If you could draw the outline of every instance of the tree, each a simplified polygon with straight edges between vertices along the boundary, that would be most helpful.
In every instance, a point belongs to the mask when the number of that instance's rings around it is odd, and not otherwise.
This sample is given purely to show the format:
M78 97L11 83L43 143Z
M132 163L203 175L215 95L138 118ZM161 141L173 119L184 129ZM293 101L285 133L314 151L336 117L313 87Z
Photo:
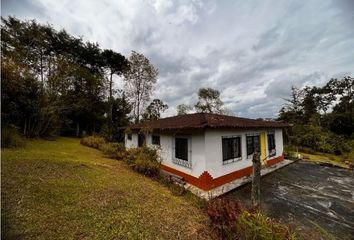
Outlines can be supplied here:
M345 77L341 79L332 79L325 85L321 87L311 87L307 86L301 89L292 88L292 98L288 100L285 106L281 110L279 116L279 120L284 120L295 125L286 132L285 138L290 143L302 147L307 147L320 152L340 154L350 151L350 137L353 136L354 128L354 78L350 77Z
M334 132L338 134L344 135L348 137L352 136L354 133L354 77L346 76L340 80L336 79L331 79L325 87L331 88L334 98L337 102L333 107L332 113L328 114L329 128Z
M308 122L313 116L318 114L317 110L318 106L318 102L316 101L315 94L316 89L307 86L303 89L304 95L303 99L302 100L303 117L303 121L306 122Z
M127 95L128 99L132 102L133 106L132 114L135 122L139 122L142 114L142 110L150 99L153 89L154 85L157 81L158 71L150 62L145 56L134 51L133 51L129 59L129 67L128 71L124 72L125 88Z
M109 107L108 112L108 137L111 141L112 138L113 132L113 100L114 102L113 93L113 76L114 74L121 75L125 69L127 69L128 62L127 61L124 56L111 50L105 50L102 52L103 62L104 67L108 73L109 77L108 76L109 92L108 103Z
M198 91L198 96L199 100L195 106L195 108L197 112L208 113L217 113L222 114L223 112L223 103L220 98L220 92L217 90L210 88L200 88Z
M193 110L193 107L189 105L183 104L181 104L177 106L177 115L185 115L189 113L189 112Z
M120 91L121 95L113 99L112 110L112 129L108 129L109 127L107 124L103 126L102 130L101 128L101 133L108 137L110 136L112 141L124 142L124 131L121 127L129 125L130 120L129 113L130 113L132 109L131 105L127 100L124 93Z
M3 95L2 116L7 119L2 124L14 125L28 137L41 137L60 133L62 134L79 135L84 131L91 133L100 130L105 120L104 115L108 105L112 106L112 101L105 102L107 88L106 88L104 74L119 74L124 56L114 52L106 52L103 59L102 51L97 43L85 42L80 38L73 37L64 30L57 32L50 24L44 25L40 24L35 21L21 21L13 17L9 17L6 19L2 18L1 31L2 36L1 47ZM113 77L108 77L111 83Z
M161 113L167 110L168 109L168 105L163 103L164 102L159 99L154 99L149 105L146 109L144 114L143 115L143 119L147 120L151 120L158 119L161 117Z
M303 112L303 103L302 105L303 97L303 91L292 85L291 90L291 98L287 99L284 99L286 102L279 112L279 116L278 120L280 120L292 123L300 123L302 122Z

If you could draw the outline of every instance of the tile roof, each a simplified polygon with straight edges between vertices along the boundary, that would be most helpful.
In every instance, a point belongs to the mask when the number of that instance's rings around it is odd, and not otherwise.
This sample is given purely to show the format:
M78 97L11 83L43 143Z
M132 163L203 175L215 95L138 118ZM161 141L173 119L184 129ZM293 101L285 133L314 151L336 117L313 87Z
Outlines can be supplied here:
M170 117L166 118L162 118L157 120L146 121L128 126L131 130L139 130L147 127L152 129L161 130L184 129L191 129L214 128L234 128L238 129L253 128L281 128L290 127L291 125L287 123L276 121L271 121L259 120L229 116L217 114L207 113L196 113L194 114L190 114Z

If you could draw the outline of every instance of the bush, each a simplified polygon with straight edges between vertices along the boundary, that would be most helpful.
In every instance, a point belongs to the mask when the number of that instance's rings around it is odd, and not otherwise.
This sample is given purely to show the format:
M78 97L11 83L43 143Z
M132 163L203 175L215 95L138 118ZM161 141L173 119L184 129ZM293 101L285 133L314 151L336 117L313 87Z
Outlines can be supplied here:
M242 207L239 201L233 201L228 199L222 198L211 200L208 204L207 209L207 213L211 221L212 226L218 233L223 240L224 238L231 239L235 239L236 236L232 236L235 234L236 228L235 224L238 217L242 212Z
M136 171L150 177L159 175L161 162L160 158L157 152L157 150L148 148L149 147L144 147L140 148L128 149L127 154L125 160L129 166L130 166Z
M291 232L288 226L281 224L259 212L257 209L247 209L243 208L240 202L221 198L219 199L215 199L209 202L207 206L207 211L213 227L218 233L221 239L270 239L274 240L293 239L297 239L296 233Z
M139 148L131 148L127 150L127 155L124 161L126 162L128 166L133 167L135 164L137 157L140 153L141 149Z
M23 137L18 134L18 132L15 128L11 127L6 127L2 129L1 138L1 147L4 148L13 148L24 147L25 145L25 141Z
M272 219L257 211L255 212L251 212L244 210L239 216L237 220L236 227L236 231L240 239L258 239L281 240L286 239L288 240L297 239L296 234L290 230L288 226L279 223Z
M82 138L80 142L83 145L94 148L99 149L101 145L106 143L106 141L103 137L97 136L90 136L88 137Z
M101 150L105 156L111 158L119 160L124 160L126 157L127 153L123 144L119 143L103 143L105 144L101 144L99 148Z

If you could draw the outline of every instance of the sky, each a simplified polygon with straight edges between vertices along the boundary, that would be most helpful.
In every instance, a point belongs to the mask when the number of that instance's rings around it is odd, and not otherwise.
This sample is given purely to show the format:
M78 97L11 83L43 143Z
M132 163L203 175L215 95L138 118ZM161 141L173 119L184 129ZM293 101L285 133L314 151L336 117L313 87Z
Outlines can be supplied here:
M229 110L236 116L256 118L271 118L276 117L285 99L289 96L292 85L299 87L316 85L321 86L331 78L340 78L354 73L354 0L322 0L294 1L264 0L254 1L144 0L99 0L2 0L1 13L3 17L11 15L23 20L35 19L39 22L51 24L57 30L64 28L70 33L85 40L98 43L103 49L112 49L129 57L132 50L144 54L159 71L158 79L153 96L166 102L170 107L163 116L171 116L176 114L176 106L181 103L194 105L198 101L197 92L200 87L210 87L221 91L221 99ZM116 87L121 87L119 80Z

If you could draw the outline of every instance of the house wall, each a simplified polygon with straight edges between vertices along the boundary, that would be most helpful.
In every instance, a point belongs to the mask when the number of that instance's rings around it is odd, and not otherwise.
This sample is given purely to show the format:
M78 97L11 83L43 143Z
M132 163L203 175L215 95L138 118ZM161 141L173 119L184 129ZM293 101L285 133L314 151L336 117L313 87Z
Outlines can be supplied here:
M162 164L168 167L173 168L177 170L198 178L206 169L205 158L205 139L204 132L196 132L192 133L185 133L180 135L184 136L188 136L190 140L189 146L189 150L192 167L190 168L182 166L173 162L174 156L174 133L163 133L155 134L160 136L160 147L152 144L152 134L149 134L146 138L146 143L148 147L157 148L159 152L162 159ZM132 140L128 140L126 134L125 139L125 147L130 148L138 147L138 134L133 132L132 136Z
M207 129L205 133L205 147L206 165L206 169L213 178L217 178L239 170L252 166L252 158L247 158L246 143L246 134L254 133L258 133L265 132L266 139L265 143L266 155L267 157L269 154L268 149L267 134L268 130L251 130L239 131L227 130L211 129ZM241 154L242 158L235 162L223 164L222 155L222 136L241 136ZM268 156L267 160L274 159L283 155L283 148L282 129L274 129L275 136L276 150L276 155L270 158Z
M138 134L136 133L132 133L132 140L130 140L129 141L128 136L129 135L125 134L125 144L126 148L134 148L138 147Z
M185 181L203 190L207 191L239 178L252 174L252 159L247 157L246 146L246 134L259 134L264 131L266 139L264 148L267 156L269 155L268 149L267 134L268 130L250 130L240 131L213 129L208 129L203 132L184 133L180 135L190 136L190 145L189 145L192 167L190 168L179 165L174 162L174 133L160 133L160 147L158 147L162 159L162 169L183 177ZM235 162L224 164L222 158L222 136L241 136L241 159ZM275 135L276 155L267 159L267 165L272 165L283 160L283 141L281 129L272 130ZM128 140L125 136L125 143L127 148L138 147L138 134L132 133L132 140ZM146 137L146 143L148 147L157 147L156 145L152 145L152 139L151 134Z

